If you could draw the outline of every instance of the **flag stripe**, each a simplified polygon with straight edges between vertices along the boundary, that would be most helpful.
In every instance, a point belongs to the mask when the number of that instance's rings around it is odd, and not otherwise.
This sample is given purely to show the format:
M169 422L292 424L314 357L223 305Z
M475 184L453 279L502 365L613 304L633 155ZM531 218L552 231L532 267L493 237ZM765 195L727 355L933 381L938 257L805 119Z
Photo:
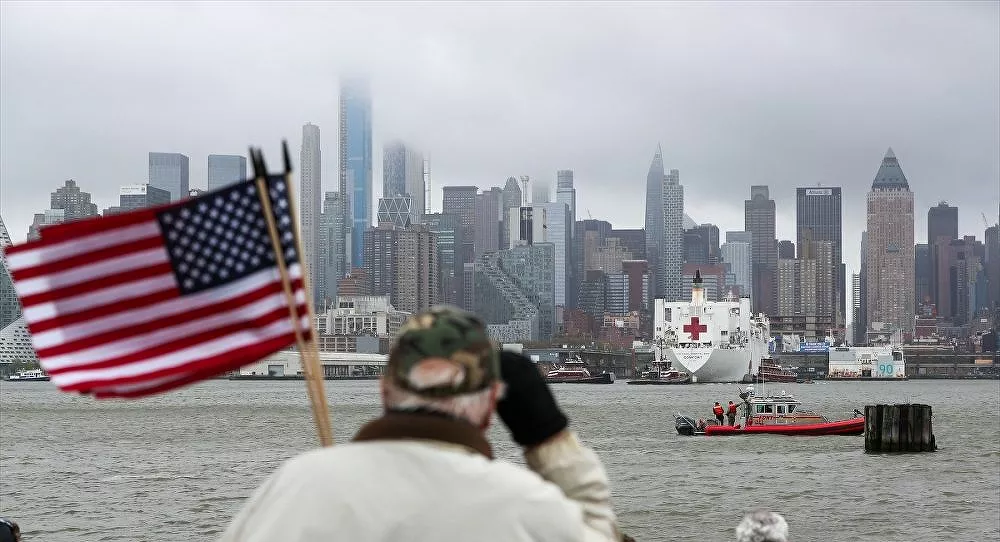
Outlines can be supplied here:
M163 246L162 239L158 236L152 236L99 249L61 259L56 261L18 270L18 279L23 281L39 276L60 272L80 266L132 253Z
M151 381L143 381L127 384L105 384L98 388L93 388L92 391L97 398L132 398L164 392L232 370L281 350L289 344L294 342L294 337L290 335L282 335L275 338L260 342L252 346L231 351L215 356L213 361L204 361L205 369L180 375L173 375Z
M15 287L21 297L22 307L27 308L42 303L65 299L80 295L100 294L102 289L109 289L118 290L124 284L147 278L163 276L169 278L170 282L176 285L170 262L165 262L138 269L134 269L106 275L61 288L51 290L32 295L22 295L16 282Z
M30 298L35 295L45 292L59 292L63 288L83 283L92 284L94 280L121 274L125 272L148 267L170 261L169 257L162 245L154 248L122 255L89 264L26 279L22 276L18 276L17 290L20 296Z
M96 347L101 347L101 353L113 353L112 349L120 347L125 339L137 345L137 349L162 343L200 328L207 328L220 322L238 322L244 313L250 318L256 317L265 311L288 306L280 284L273 283L264 287L219 303L209 304L197 309L178 313L162 318L155 318L149 321L133 325L110 328L103 332L95 330L84 335L89 329L78 329L76 333L83 335L74 340L60 340L51 346L43 346L33 336L33 343L39 357L47 360L54 367L57 363L51 359L74 353L73 360L86 359L87 353ZM305 303L304 291L298 303Z
M279 276L275 267L258 272L208 292L181 297L173 278L154 281L148 279L130 286L119 287L58 302L26 308L24 314L33 335L45 331L110 316L120 312L127 318L145 318L145 309L172 314L189 306L195 308L232 297L263 286L269 282L279 282ZM293 264L288 270L294 290L303 289L301 265Z
M155 330L143 335L119 337L115 340L64 354L50 355L39 351L40 363L52 374L87 367L127 363L137 356L143 357L153 350L158 352L187 347L187 342L197 338L214 336L226 330L260 326L279 318L289 318L289 312L283 295L273 294L243 307L193 320L186 320L179 324L168 328Z
M130 226L142 222L151 221L155 222L157 213L164 208L178 206L181 202L175 202L158 207L149 207L120 214L112 215L105 217L95 217L60 223L43 228L41 234L41 240L47 243L57 243L67 239L77 239L92 234Z
M236 329L227 334L220 334L209 340L194 341L184 349L163 353L151 351L139 360L128 364L52 375L51 381L65 391L74 391L91 388L105 387L111 384L125 384L141 380L153 379L164 376L196 371L212 364L217 356L225 356L234 351L251 346L261 341L287 336L294 340L292 321L285 317L255 329Z
M110 332L127 334L146 326L167 327L179 318L188 319L209 313L214 309L219 310L256 300L271 293L281 292L281 286L277 279L277 272L272 280L268 282L243 279L239 288L232 288L218 296L203 294L189 297L196 299L179 298L174 295L161 302L149 302L144 296L123 302L113 303L115 310L108 312L107 305L72 315L78 323L66 321L63 317L54 320L55 326L46 321L49 329L41 330L32 325L32 338L35 348L40 351ZM134 302L139 299L136 308L126 307L122 304Z
M7 261L12 271L37 266L121 244L125 242L160 236L160 229L158 223L147 219L141 223L70 239L42 239L19 245L11 246L6 249Z
M47 370L44 360L40 362L60 388L67 378L72 382L96 374L117 374L148 373L147 369L158 369L170 365L169 360L184 359L199 355L205 344L223 344L234 338L257 336L271 337L264 331L280 324L287 326L288 333L294 333L288 311L277 310L259 318L218 328L115 359L109 359L86 365L78 365L66 370Z
M141 306L143 300L177 298L180 294L173 275L161 275L68 298L24 308L23 314L33 334L37 326L42 330L58 327L64 321L72 322L88 316L89 311L93 310L97 314L108 314L115 309L130 306ZM146 295L135 295L143 292L152 292Z

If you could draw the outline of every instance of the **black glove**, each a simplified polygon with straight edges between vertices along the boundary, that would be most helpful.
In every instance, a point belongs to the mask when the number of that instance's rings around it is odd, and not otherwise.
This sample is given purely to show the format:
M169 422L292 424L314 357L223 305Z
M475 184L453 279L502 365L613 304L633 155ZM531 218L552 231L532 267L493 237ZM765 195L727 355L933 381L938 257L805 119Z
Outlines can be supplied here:
M565 429L568 425L568 419L560 410L548 386L534 363L528 358L522 355L506 351L500 351L500 366L501 378L506 384L506 395L497 405L497 413L509 430L514 440L523 447L531 447L541 443Z

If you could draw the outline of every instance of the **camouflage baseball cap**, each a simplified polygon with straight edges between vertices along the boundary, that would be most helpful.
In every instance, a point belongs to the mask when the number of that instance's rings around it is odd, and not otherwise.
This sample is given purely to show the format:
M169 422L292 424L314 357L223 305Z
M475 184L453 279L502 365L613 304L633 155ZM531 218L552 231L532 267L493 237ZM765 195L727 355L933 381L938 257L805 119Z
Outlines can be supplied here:
M399 387L427 397L444 397L481 391L500 378L499 358L496 348L489 339L483 322L473 314L448 306L436 306L425 312L414 315L401 329L390 351L387 370L389 379ZM439 376L436 380L428 381L420 377L420 373L435 364L439 367L451 365L452 377L442 380L440 371L435 371Z

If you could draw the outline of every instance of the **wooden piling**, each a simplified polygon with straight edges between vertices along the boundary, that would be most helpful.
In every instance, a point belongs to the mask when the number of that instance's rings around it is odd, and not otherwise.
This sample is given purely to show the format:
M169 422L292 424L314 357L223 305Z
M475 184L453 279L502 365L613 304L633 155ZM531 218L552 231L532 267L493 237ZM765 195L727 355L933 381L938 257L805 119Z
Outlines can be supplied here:
M884 405L866 405L865 410L865 453L906 453L936 451L936 444L932 428L932 409L929 405L917 404L906 404Z

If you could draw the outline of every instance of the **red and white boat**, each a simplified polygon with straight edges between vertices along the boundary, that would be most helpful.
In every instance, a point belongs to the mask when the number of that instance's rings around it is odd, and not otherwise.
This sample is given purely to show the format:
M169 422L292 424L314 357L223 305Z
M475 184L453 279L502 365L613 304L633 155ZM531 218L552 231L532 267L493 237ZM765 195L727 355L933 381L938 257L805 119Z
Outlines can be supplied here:
M802 403L793 397L782 392L779 396L770 395L757 396L752 385L740 392L744 410L743 423L730 426L719 424L716 420L696 421L692 418L679 415L675 416L675 428L680 435L725 435L770 434L815 436L828 435L860 435L864 433L865 419L857 409L853 418L841 420L830 420L818 414L802 408Z
M758 380L765 382L778 382L787 383L796 382L798 378L797 372L790 369L784 368L775 362L773 358L766 356L761 359L757 381Z
M595 375L591 374L581 359L577 357L566 361L563 366L548 372L545 379L547 383L580 383L603 384L610 384L614 382L615 378L613 373L605 372Z

